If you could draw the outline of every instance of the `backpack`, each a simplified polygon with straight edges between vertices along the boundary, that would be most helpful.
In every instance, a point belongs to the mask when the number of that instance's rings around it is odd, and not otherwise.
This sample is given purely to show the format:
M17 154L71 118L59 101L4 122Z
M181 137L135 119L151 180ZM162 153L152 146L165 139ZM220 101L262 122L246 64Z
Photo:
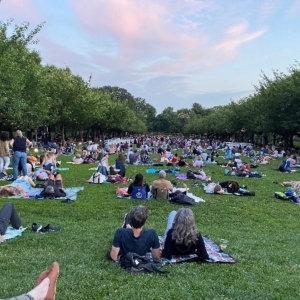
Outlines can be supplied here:
M94 173L88 181L90 183L94 183L99 184L104 182L105 180L106 182L106 176L105 176L99 172L95 172L97 173Z
M170 203L172 203L184 205L193 205L195 204L195 200L194 199L190 197L185 194L180 194L170 199Z
M186 174L187 179L195 179L195 176L192 170L188 170Z
M146 186L141 187L139 186L133 186L132 189L132 194L131 199L146 199L147 197L146 190Z
M135 253L131 252L130 252L125 255L122 255L119 259L118 263L119 261L120 266L133 274L150 273L169 273L169 270L165 269L160 269L160 268L163 264L163 263L160 258L153 257L149 258L144 256L141 256Z

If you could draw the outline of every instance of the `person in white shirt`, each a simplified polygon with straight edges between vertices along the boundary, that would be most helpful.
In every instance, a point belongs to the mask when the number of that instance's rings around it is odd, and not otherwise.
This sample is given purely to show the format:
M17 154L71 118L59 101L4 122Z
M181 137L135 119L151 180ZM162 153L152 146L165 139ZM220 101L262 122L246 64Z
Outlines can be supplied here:
M202 168L204 165L202 158L199 154L196 159L195 159L193 163L193 167Z

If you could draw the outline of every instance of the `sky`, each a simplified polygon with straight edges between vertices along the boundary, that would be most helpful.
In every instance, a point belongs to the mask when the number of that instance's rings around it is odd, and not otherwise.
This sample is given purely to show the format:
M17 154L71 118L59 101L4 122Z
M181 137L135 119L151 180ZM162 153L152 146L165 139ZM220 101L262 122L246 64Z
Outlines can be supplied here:
M191 108L195 102L206 108L228 104L231 100L236 101L250 95L259 81L262 72L272 78L272 70L278 70L288 74L287 68L300 60L300 0L115 0L3 0L0 4L0 20L5 21L13 17L13 24L29 22L32 29L42 22L47 22L37 36L39 43L33 47L39 51L44 64L52 64L60 68L69 67L75 75L80 75L85 81L92 74L91 86L100 87L107 85L124 88L135 97L143 98L160 113L167 107L173 107L175 111L182 108Z

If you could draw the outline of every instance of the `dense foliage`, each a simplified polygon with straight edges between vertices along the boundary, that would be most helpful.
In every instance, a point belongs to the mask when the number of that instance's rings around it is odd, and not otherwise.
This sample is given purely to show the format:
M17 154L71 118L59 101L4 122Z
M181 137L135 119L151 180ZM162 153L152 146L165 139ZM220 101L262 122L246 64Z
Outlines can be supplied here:
M111 86L97 87L91 87L92 76L86 81L79 76L75 76L68 67L61 69L51 65L42 66L40 54L33 50L31 45L35 43L34 37L45 24L41 24L30 32L28 22L16 27L11 31L12 22L0 22L0 123L1 129L16 127L34 131L41 125L51 126L63 134L67 131L74 135L82 137L87 134L98 137L105 134L114 135L122 135L126 133L144 133L148 132L165 133L179 133L187 135L200 135L225 139L233 138L242 141L254 141L256 136L263 137L266 144L271 136L274 144L277 135L283 138L286 148L292 144L293 138L298 132L300 116L299 96L300 70L298 62L288 68L288 75L277 71L273 71L273 78L269 78L263 73L252 94L236 102L232 101L224 106L217 106L208 109L203 107L198 103L194 103L191 108L180 109L175 111L173 107L167 107L160 114L156 115L156 109L141 98L136 98L125 89Z

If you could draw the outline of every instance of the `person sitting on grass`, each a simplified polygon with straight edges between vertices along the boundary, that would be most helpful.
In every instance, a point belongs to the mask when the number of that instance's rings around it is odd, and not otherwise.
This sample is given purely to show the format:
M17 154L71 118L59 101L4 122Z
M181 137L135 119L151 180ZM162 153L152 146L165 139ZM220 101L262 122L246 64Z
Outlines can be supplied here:
M118 228L116 232L113 241L111 251L107 254L110 259L117 261L120 255L125 255L130 252L136 253L142 256L147 254L147 252L151 252L154 257L160 258L161 256L160 246L158 236L154 228L145 229L144 226L148 216L148 209L143 206L136 206L131 209L129 213L125 215L124 221L123 228Z
M182 208L177 211L172 211L169 215L167 225L163 239L164 241L164 247L162 251L162 257L167 259L171 259L173 255L182 255L197 254L199 259L205 260L210 258L206 250L204 242L201 233L197 229L195 222L194 215L191 209L187 208Z
M167 180L166 179L166 172L163 170L161 170L158 174L159 178L158 180L154 180L152 184L152 191L156 190L157 189L164 189L168 190L172 192L173 190L173 186L171 182Z
M140 173L138 173L135 177L134 181L129 185L127 192L124 196L132 196L132 199L146 199L148 194L149 191L150 193L150 188L148 184L143 180L143 175Z
M189 165L185 160L183 156L180 156L178 163L177 162L178 167L188 167Z
M3 186L0 187L0 197L6 197L18 195L23 195L23 196L27 195L29 191L31 188L36 186L32 179L28 176L27 175L25 176L21 176L16 180L14 180L11 184Z
M53 300L55 299L56 291L56 285L59 273L59 265L57 262L53 262L50 267L50 270L42 272L37 279L35 288L25 294L16 297L10 298L5 299L7 300Z
M62 177L61 176L59 173L55 173L50 175L46 186L40 195L45 198L53 199L54 198L62 198L66 197L66 194L64 190L63 189Z
M193 167L200 168L202 168L204 165L201 155L198 155L196 159L195 159L193 163Z

